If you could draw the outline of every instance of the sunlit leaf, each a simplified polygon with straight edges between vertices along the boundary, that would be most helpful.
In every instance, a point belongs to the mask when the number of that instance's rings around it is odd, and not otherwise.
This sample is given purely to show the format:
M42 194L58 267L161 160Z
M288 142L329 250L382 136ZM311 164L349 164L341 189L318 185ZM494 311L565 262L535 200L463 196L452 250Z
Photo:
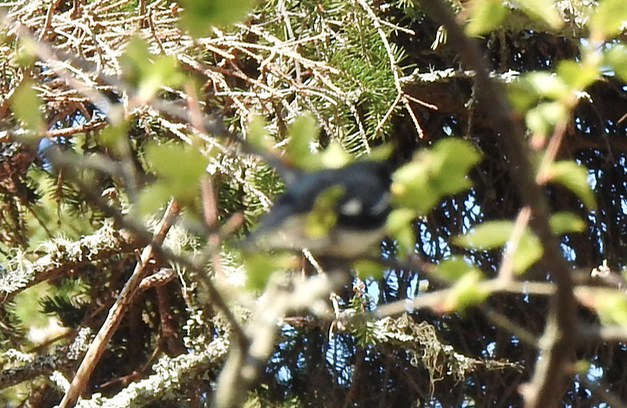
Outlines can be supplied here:
M584 230L586 226L585 222L581 218L574 214L569 212L560 212L553 215L550 220L550 225L553 232L558 235L566 234L567 233L580 232Z
M458 245L477 250L482 250L493 249L501 247L508 241L512 233L514 227L514 223L510 221L487 221L473 228L468 234L461 236L455 238L453 242Z
M208 158L203 155L195 146L179 144L173 144L161 145L154 143L146 146L146 158L152 169L167 185L171 195L184 202L190 202L197 198L199 193L199 182L200 176L204 174L208 163Z
M254 5L254 1L250 0L180 0L183 7L181 19L181 23L184 28L188 30L191 35L195 37L201 37L206 36L212 33L212 26L223 26L237 22L242 20Z
M246 285L248 289L256 291L264 289L271 275L275 273L292 269L296 267L299 262L298 258L290 254L269 254L261 252L247 254L244 261L246 272Z
M149 52L147 43L142 38L134 37L126 46L125 50L119 61L126 79L137 88L137 97L141 100L148 100L152 98L158 90L165 86L171 87L175 87L179 85L183 82L184 78L178 67L178 61L174 56L158 55L154 55Z
M615 291L603 290L594 294L594 300L591 304L595 308L600 320L602 324L607 325L613 324L622 325L627 325L627 295Z
M29 129L35 132L41 132L45 130L45 124L41 107L42 103L37 93L33 88L33 83L25 79L17 88L11 98L11 108L17 118Z
M525 75L521 80L529 84L538 95L547 98L557 100L565 96L569 89L563 79L556 75L548 72L536 71Z
M361 259L353 262L353 268L358 277L363 280L368 278L375 279L382 279L385 267L380 263L364 259Z
M444 139L435 144L433 151L437 161L441 161L440 167L436 169L437 171L434 183L441 195L451 195L468 189L472 184L467 175L470 169L479 162L481 156L473 145L463 140L454 138Z
M310 238L318 238L328 235L329 231L333 228L337 220L337 214L334 208L338 201L344 193L344 188L339 185L333 185L318 195L314 201L312 210L305 216L305 225L306 235Z
M523 233L512 255L513 273L523 273L531 266L537 262L543 256L543 248L537 236L530 231L527 227L523 232Z
M415 235L414 228L411 223L412 220L416 218L416 211L408 208L400 208L398 209L394 209L387 218L386 229L392 237L397 240L404 249L409 249L414 247L415 241Z
M545 102L530 110L528 112L525 118L528 128L536 134L545 135L549 133L552 130L556 123L565 119L569 113L566 107L561 102Z
M480 155L471 144L463 140L451 138L439 141L432 149L418 152L414 157L412 161L403 165L394 173L393 178L392 192L394 200L398 207L405 207L417 210L422 214L426 213L445 196L455 194L468 189L472 184L467 175L468 171L480 160Z
M588 209L592 209L596 208L596 204L593 191L587 181L587 169L573 161L560 161L554 163L551 167L549 177L550 181L558 183L564 186L577 195Z
M338 168L343 166L349 163L351 158L349 154L345 151L341 144L337 141L332 141L329 145L324 151L320 153L320 161L323 168Z
M499 27L505 16L507 11L505 4L500 0L472 0L468 3L469 17L469 22L465 29L466 34L470 36L479 36L490 32Z
M532 18L542 21L550 27L554 29L562 27L564 23L559 14L556 8L553 0L517 0L517 2L522 8L524 12Z
M627 8L624 0L600 0L596 12L591 16L589 24L590 29L593 34L602 38L597 38L598 40L611 38L618 34L627 24Z
M286 147L286 156L288 160L299 168L311 171L321 169L320 156L312 154L312 146L318 134L318 131L315 119L310 115L302 115L295 120L288 128L289 141Z
M465 260L463 258L454 256L448 259L442 261L436 265L434 274L439 278L445 280L449 282L455 282L462 278L466 274L472 271L476 271L477 269L471 265Z
M128 121L123 121L118 124L110 124L103 129L98 135L98 139L101 144L111 150L116 154L121 156L129 152L129 150L127 134L129 126Z
M590 66L584 66L576 61L568 60L560 61L557 67L557 73L562 80L574 91L581 91L585 89L597 79L599 72L597 68Z
M627 81L627 47L622 44L611 44L608 48L604 50L604 59L603 63L620 78L624 81Z
M267 124L266 120L260 115L255 115L249 124L247 129L246 136L248 141L254 146L259 149L263 151L269 151L273 149L273 140L269 137L268 132L265 128Z
M488 291L482 288L480 284L483 279L482 273L475 269L462 275L453 287L443 306L445 311L450 311L455 310L459 312L463 312L467 308L485 301L489 295Z
M159 209L163 208L172 197L173 195L168 182L161 180L159 180L141 189L138 195L136 206L137 213L144 215L154 215Z

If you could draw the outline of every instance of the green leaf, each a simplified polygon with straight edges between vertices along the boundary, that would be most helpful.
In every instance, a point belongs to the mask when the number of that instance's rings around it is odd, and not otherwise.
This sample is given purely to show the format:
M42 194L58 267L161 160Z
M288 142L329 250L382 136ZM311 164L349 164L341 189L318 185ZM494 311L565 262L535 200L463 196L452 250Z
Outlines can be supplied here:
M445 196L455 194L467 189L472 185L467 176L468 171L480 160L480 155L471 143L459 139L451 138L438 141L432 149L421 151L414 155L413 160L400 167L393 175L392 194L397 207L404 207L416 210L424 215Z
M489 296L489 292L480 285L483 278L482 273L475 269L463 275L455 284L445 302L444 307L445 310L457 310L458 312L462 312L468 307L483 302Z
M312 210L306 214L305 221L305 233L310 238L318 238L326 236L336 223L337 219L337 214L334 208L338 201L345 192L343 187L339 185L333 185L318 195L313 204Z
M41 100L33 87L33 83L28 80L24 80L15 91L11 98L11 108L17 118L30 130L40 134L45 131L45 124L41 108L42 104Z
M627 296L623 293L607 290L600 290L594 294L593 306L596 310L602 324L606 325L615 324L623 326L627 324Z
M622 44L611 44L608 48L604 50L603 54L604 58L603 64L609 67L610 71L612 71L622 80L627 82L627 47Z
M206 36L212 33L212 26L225 26L240 21L245 18L254 5L254 1L250 0L180 0L184 8L181 14L181 25L194 37L201 37Z
M466 273L476 273L478 269L469 264L467 261L460 257L454 256L441 262L435 266L435 273L437 277L449 282L455 282L462 278Z
M338 141L334 140L329 145L319 156L321 164L323 168L338 168L343 166L349 163L351 158L349 154L343 149L342 145Z
M514 230L515 224L510 221L489 221L481 224L472 229L468 234L458 237L453 240L454 243L474 250L484 250L500 248L506 244L510 239ZM543 250L538 238L526 227L522 234L515 250L512 254L513 270L516 273L524 272L527 268L536 262L543 255Z
M550 220L550 225L552 230L556 235L560 235L568 233L579 232L585 230L586 224L581 218L574 214L569 212L560 212L553 215Z
M469 22L465 29L465 31L468 36L478 36L489 33L499 27L505 16L507 11L505 4L500 0L471 0L468 5L468 9L470 14L469 18Z
M353 262L353 268L357 276L362 280L370 278L375 279L381 279L383 275L385 268L382 264L378 262L374 262L370 260L360 259Z
M250 122L247 129L246 136L248 141L254 146L258 149L264 151L268 151L273 150L273 140L269 137L268 132L265 128L267 124L266 120L260 115L255 115Z
M557 75L569 86L572 91L582 91L585 89L597 79L599 75L599 71L596 67L590 66L584 66L576 61L568 60L560 61L557 67Z
M563 185L577 195L588 209L592 209L596 208L596 204L593 191L587 181L587 169L573 161L561 161L553 163L551 167L549 175L549 180Z
M411 221L416 218L417 215L415 210L404 208L397 209L394 209L387 218L386 229L392 237L396 239L403 248L407 250L413 248L415 244L415 233Z
M493 249L501 247L508 241L512 233L514 227L514 223L510 221L487 221L473 228L468 234L454 238L453 242L458 245L463 246L470 249L481 250Z
M513 251L512 258L513 272L519 274L524 272L541 258L543 254L543 248L537 236L530 231L527 227L523 232L523 233L514 252Z
M310 114L300 116L289 126L288 131L289 142L286 147L286 159L291 163L297 163L299 168L311 171L317 170L321 168L320 157L312 153L312 146L318 134L318 131L315 120Z
M557 29L563 26L564 23L561 18L555 7L554 1L550 0L517 0L517 2L522 8L525 13L530 17L543 22L553 29Z
M546 135L551 131L556 123L565 119L569 113L563 103L557 102L545 102L530 110L528 112L525 118L528 127L534 134Z
M539 96L551 99L558 100L565 96L569 91L569 89L565 82L560 77L548 72L543 72L537 71L525 75L522 80L530 85L535 92L539 94Z
M246 254L244 264L246 271L246 285L248 289L257 291L264 289L270 277L276 272L284 271L292 269L299 265L299 259L293 255L285 253L279 254L269 254L261 252Z
M589 26L594 39L599 40L607 39L613 37L621 32L624 28L627 22L627 8L624 0L601 0L595 13L591 16Z
M170 183L160 180L142 188L139 193L136 204L136 209L139 214L144 215L153 215L159 210L163 208L173 195L170 188Z
M433 148L433 152L436 157L436 160L441 161L434 184L437 186L439 192L442 196L455 194L470 188L472 184L466 175L470 169L480 161L481 156L473 145L466 141L454 138L440 140Z
M184 80L183 74L179 71L177 58L173 56L154 55L149 52L148 45L144 40L138 37L134 37L128 43L123 54L120 59L120 63L124 75L129 82L137 88L137 98L144 101L152 98L158 90L165 86L172 87L179 86Z
M103 129L98 135L98 140L101 144L109 149L116 154L120 156L127 154L129 150L127 134L129 126L128 121L123 121L118 124L110 124Z
M188 203L193 201L199 196L199 178L205 173L208 162L208 158L203 155L195 146L179 144L174 144L160 145L153 143L146 146L146 158L151 168L164 183L167 187L171 195L183 203Z

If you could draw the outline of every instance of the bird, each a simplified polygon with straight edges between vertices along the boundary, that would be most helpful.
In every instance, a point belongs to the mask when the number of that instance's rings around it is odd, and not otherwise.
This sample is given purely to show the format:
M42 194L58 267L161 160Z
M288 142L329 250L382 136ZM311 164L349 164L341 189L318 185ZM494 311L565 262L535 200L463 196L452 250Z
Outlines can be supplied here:
M392 166L384 161L363 160L350 163L342 167L325 169L303 174L295 178L278 198L268 214L262 218L259 228L250 235L249 241L253 242L255 247L266 250L275 249L302 250L306 249L316 256L353 259L365 255L384 238L386 221L391 209L390 187L392 182Z

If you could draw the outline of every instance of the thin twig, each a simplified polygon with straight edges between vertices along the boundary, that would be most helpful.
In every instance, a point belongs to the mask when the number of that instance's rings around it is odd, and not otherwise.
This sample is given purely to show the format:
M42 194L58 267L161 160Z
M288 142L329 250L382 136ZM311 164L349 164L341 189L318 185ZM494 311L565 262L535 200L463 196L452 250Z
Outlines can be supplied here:
M106 319L88 350L74 377L68 390L60 403L59 408L69 408L73 406L84 389L92 373L105 350L109 341L120 324L123 317L134 299L141 281L149 270L149 266L156 254L155 248L161 245L168 231L174 222L179 210L179 206L175 201L171 201L153 236L152 242L143 250L140 258L131 276L125 285L117 300L110 310Z
M465 64L476 73L475 79L478 87L478 99L491 114L496 130L501 136L497 139L510 161L510 172L525 205L530 206L532 217L529 223L542 244L544 251L541 261L543 265L557 283L556 293L551 302L550 315L554 316L555 327L547 324L545 335L545 343L532 380L524 394L526 407L555 407L561 400L565 389L567 372L566 368L573 358L571 351L576 342L575 321L576 304L573 292L573 283L568 265L561 252L558 241L550 229L548 204L541 186L536 183L534 170L530 160L529 149L525 141L523 128L520 123L514 120L514 112L499 85L489 77L487 64L474 41L465 36L449 7L442 0L417 0L443 24L448 33L449 43L455 46Z

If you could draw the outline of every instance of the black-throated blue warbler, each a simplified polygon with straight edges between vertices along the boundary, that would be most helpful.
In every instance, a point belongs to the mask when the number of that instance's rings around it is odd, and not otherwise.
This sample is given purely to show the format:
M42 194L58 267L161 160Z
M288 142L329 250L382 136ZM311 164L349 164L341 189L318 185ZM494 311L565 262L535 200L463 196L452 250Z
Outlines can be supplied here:
M390 191L392 166L386 162L368 161L357 161L339 168L319 170L299 176L289 184L286 192L279 196L270 212L262 219L260 227L249 238L259 249L308 249L313 255L346 258L355 258L363 255L381 241L385 234L386 219L390 212Z

